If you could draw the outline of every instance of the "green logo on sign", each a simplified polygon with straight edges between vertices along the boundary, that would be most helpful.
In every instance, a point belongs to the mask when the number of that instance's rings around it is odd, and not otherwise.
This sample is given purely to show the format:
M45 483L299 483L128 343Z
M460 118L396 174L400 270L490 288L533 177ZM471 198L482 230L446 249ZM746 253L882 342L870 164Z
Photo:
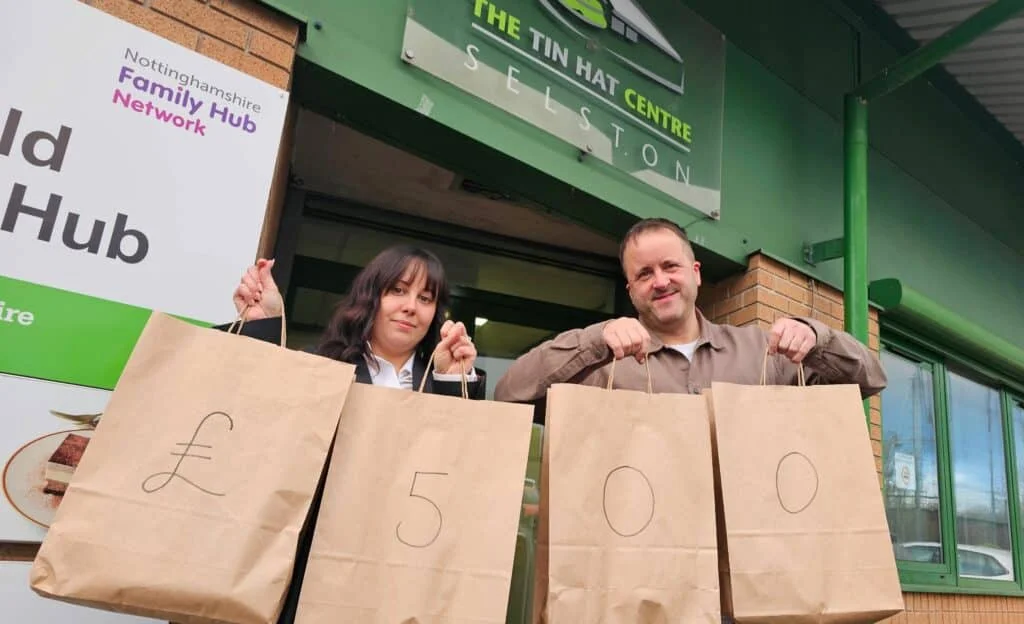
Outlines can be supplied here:
M559 0L562 6L578 17L586 23L600 29L606 29L608 26L605 10L601 0Z
M580 37L593 40L633 70L649 78L676 93L683 93L682 58L664 35L635 0L556 0L557 6L550 0L538 0L539 4L566 27ZM565 18L568 14L599 32L585 32L577 29Z

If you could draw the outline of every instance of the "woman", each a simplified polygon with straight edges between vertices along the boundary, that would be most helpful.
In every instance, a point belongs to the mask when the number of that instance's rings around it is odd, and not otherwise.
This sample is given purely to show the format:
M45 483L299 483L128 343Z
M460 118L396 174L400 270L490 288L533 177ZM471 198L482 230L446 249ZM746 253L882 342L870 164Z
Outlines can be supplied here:
M463 323L444 319L450 291L442 264L432 252L408 246L395 246L382 251L356 276L347 295L338 306L318 344L309 350L314 353L356 365L356 381L395 388L418 389L432 353L434 370L424 386L424 392L459 396L462 370L466 371L470 398L483 399L485 395L485 375L474 369L476 350ZM240 314L244 311L243 334L279 344L283 299L270 273L275 261L261 259L244 274L234 293L234 303Z
M423 389L428 393L461 396L461 374L466 371L470 398L483 399L485 395L485 374L473 368L477 353L463 323L444 319L450 291L442 264L432 252L407 246L395 246L381 252L355 278L348 293L337 308L318 344L308 351L356 365L356 382L388 387L418 390L429 360L433 355L433 370ZM236 308L245 320L242 330L244 335L280 344L283 299L271 275L274 261L261 259L243 275L233 297ZM324 486L323 476L312 502L307 524L300 536L294 572L278 623L285 624L293 622Z

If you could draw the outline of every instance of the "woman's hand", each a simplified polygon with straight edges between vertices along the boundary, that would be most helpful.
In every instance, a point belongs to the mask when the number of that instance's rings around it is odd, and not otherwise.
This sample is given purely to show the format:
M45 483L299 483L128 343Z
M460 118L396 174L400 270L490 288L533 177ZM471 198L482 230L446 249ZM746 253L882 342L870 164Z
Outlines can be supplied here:
M434 352L434 370L440 374L460 374L464 371L468 374L472 371L477 354L476 349L463 323L448 320L443 325L440 332L441 339Z
M281 316L283 311L283 299L271 274L271 270L274 264L274 260L259 259L256 264L248 269L234 292L233 299L237 311L241 314L245 310L244 320L247 321Z

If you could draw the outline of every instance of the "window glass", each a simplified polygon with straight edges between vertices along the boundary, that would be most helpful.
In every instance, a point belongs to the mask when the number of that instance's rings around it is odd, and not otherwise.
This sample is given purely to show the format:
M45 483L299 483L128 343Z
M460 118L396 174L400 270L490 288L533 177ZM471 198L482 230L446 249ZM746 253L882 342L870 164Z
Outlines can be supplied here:
M956 515L956 531L960 575L988 578L996 577L1013 578L1008 499L1001 402L998 391L954 373L949 373L949 406L950 442Z
M433 241L427 241L354 225L307 218L303 222L297 250L298 254L360 267L365 266L378 252L391 245L404 243L423 247L435 253L444 265L450 284L583 309L611 313L615 305L615 278L570 269L491 253L460 248Z
M886 512L896 557L902 560L942 564L940 512L933 379L930 365L913 361L889 351L884 351L880 355L888 377L888 385L882 393L883 469Z
M1017 400L1013 400L1011 406L1011 420L1015 444L1016 464L1018 479L1017 505L1021 513L1020 517L1024 523L1024 402ZM1024 534L1024 527L1022 527L1019 534Z

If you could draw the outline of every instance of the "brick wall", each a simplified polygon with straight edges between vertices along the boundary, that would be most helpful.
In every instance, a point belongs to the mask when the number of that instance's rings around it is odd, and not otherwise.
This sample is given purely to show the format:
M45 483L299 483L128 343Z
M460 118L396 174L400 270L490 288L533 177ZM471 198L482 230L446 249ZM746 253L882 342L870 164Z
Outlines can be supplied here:
M299 42L300 24L254 0L79 0L87 4L282 89L290 89L296 48ZM258 256L267 257L272 254L287 186L289 157L291 152L296 110L292 105L288 112L278 154L265 218L258 246Z
M954 595L950 594L905 594L906 611L899 615L885 620L883 624L1024 624L1024 599L1005 597Z
M288 89L299 33L299 24L252 0L81 0L82 2L147 30L283 89Z
M742 326L755 323L766 329L780 316L810 316L836 329L843 329L843 301L841 292L810 279L800 272L764 256L757 254L750 258L746 272L714 284L703 284L697 304L706 317L715 322ZM944 594L905 594L906 612L886 620L884 624L1024 624L1024 599ZM881 398L876 396L870 399L870 434L881 486ZM869 324L869 347L877 353L879 346L879 328L877 310L871 310Z

